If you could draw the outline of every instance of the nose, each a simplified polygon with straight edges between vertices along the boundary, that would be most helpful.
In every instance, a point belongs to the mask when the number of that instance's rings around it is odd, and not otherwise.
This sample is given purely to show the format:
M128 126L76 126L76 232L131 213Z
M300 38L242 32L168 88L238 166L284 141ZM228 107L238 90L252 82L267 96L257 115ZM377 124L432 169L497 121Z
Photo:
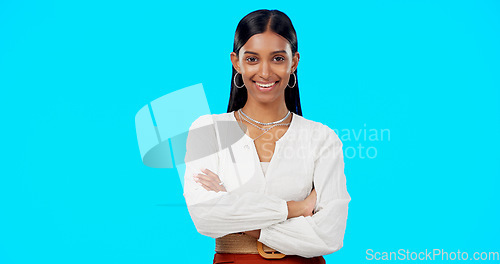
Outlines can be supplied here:
M269 62L264 62L260 64L259 75L262 78L266 80L270 77L271 73L271 66Z

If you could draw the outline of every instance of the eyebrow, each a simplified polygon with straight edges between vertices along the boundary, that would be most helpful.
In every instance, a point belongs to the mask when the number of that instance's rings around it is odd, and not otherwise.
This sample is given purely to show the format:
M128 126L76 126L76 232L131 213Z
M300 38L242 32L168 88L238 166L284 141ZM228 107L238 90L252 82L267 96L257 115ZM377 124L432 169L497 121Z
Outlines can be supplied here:
M275 51L271 52L271 54L282 53L286 53L286 51L284 50L278 50L280 51ZM250 51L245 51L244 54L253 54L258 55L258 53Z

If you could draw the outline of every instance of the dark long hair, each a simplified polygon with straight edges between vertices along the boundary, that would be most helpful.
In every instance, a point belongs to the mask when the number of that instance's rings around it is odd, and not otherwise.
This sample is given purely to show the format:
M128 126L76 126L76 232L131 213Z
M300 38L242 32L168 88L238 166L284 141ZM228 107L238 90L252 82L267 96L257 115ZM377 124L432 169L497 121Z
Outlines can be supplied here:
M261 9L251 12L241 19L236 29L234 40L233 51L238 55L241 48L253 35L263 33L269 30L287 39L290 44L293 57L298 49L298 45L296 33L291 21L287 15L280 11L274 10ZM231 89L227 113L235 111L243 107L247 100L247 90L245 86L242 88L237 88L234 83L234 76L238 73L232 66ZM289 86L292 86L296 80L295 86L292 88L287 87L285 90L285 102L288 110L302 116L299 93L297 68L294 73L297 78L290 77ZM241 83L243 82L241 75L236 78L236 82Z

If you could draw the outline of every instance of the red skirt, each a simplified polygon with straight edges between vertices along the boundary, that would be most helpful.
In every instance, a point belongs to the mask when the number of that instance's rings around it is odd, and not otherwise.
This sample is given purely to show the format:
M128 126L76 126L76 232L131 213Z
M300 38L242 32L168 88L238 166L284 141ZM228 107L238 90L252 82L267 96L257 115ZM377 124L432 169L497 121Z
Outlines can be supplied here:
M280 259L267 259L258 254L242 254L220 253L215 253L214 257L213 264L222 263L246 263L250 264L269 263L277 263L284 264L282 263L295 264L326 264L325 259L321 256L311 258L307 258L295 255L288 255Z

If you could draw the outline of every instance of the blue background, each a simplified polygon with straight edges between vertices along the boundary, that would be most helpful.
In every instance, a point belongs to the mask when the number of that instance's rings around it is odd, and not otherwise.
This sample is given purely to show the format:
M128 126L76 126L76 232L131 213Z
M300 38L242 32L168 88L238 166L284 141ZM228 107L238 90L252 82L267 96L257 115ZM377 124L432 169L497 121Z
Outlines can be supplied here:
M496 1L349 1L324 2L284 1L271 4L267 1L225 2L101 1L9 1L0 1L0 105L1 109L0 244L0 263L166 263L187 258L189 263L211 263L214 251L214 239L197 234L184 204L181 185L175 169L152 169L141 163L133 118L140 108L158 97L194 84L203 83L212 113L226 113L231 77L230 54L237 22L246 14L257 9L279 9L290 17L297 31L301 58L298 70L303 116L337 129L390 129L390 141L344 140L344 147L371 146L378 150L375 158L346 158L347 187L352 198L343 249L325 257L328 263L366 263L366 250L382 251L440 249L451 252L500 251L499 179L500 49L500 4ZM195 107L186 102L184 110Z

